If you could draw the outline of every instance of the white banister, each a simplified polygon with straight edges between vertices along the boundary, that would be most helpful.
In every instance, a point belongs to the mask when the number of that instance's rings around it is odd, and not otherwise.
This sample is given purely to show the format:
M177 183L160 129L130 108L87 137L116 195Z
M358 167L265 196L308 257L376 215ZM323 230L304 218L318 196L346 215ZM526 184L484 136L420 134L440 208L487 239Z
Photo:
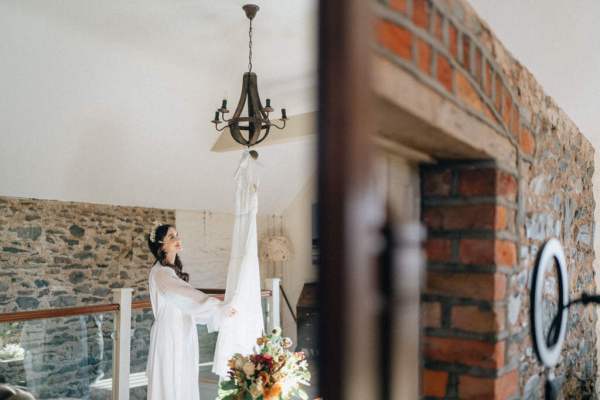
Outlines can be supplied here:
M271 295L268 300L267 321L267 328L269 333L275 328L281 328L280 317L280 278L269 278L265 280L266 289L271 291Z
M114 302L119 304L119 311L116 312L115 325L115 336L113 342L113 371L112 400L129 400L130 359L131 327L131 311L132 293L133 289L129 288L120 288L118 289L113 289Z

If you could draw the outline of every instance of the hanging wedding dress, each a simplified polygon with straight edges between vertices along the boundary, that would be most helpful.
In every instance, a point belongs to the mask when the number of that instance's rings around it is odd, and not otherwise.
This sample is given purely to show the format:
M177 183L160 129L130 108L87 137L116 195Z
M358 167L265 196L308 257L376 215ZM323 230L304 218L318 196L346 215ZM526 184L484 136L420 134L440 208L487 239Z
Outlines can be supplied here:
M213 372L222 377L226 376L228 359L236 353L247 354L251 353L256 343L256 339L261 336L264 328L261 303L256 220L258 205L258 187L257 164L246 149L243 154L237 171L235 175L236 185L235 208L236 212L226 286L225 301L238 311L235 316L224 321L220 328L214 355Z

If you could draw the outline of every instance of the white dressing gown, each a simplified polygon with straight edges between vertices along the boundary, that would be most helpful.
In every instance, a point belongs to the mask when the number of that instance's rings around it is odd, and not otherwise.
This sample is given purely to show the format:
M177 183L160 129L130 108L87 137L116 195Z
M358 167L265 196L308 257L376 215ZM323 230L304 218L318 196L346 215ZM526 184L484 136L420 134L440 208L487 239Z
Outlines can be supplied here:
M149 292L155 320L151 329L150 345L147 366L148 385L147 400L199 400L198 368L199 360L199 350L196 324L207 324L209 332L217 330L221 322L225 317L225 308L224 303L197 290L177 276L173 269L157 263L152 267L149 276Z

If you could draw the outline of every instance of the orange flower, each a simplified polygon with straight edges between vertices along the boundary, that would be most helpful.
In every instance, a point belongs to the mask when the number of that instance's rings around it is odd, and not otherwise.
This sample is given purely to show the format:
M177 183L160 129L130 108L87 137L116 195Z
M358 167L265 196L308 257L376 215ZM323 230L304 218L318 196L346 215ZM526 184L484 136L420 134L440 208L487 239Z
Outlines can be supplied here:
M262 371L259 374L259 378L262 379L263 383L266 384L269 380L269 376L266 372Z
M276 384L269 388L265 388L264 395L264 399L267 400L276 399L281 393L281 386L278 382Z
M263 336L262 336L257 339L257 344L262 346L263 345L267 343L268 342L268 338L267 338Z

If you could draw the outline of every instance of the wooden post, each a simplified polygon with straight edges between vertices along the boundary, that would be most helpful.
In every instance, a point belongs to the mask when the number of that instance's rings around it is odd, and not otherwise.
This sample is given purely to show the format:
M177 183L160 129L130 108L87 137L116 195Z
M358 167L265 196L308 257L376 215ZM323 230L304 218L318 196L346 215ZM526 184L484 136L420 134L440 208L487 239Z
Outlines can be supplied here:
M268 314L267 329L269 334L274 328L281 328L280 317L280 278L270 278L266 280L266 289L271 291L272 294L268 302Z
M116 313L115 323L115 336L113 342L113 375L112 400L129 400L130 353L131 335L131 302L133 289L129 288L120 288L118 289L113 289L114 295L114 301L119 304L119 309Z
M373 105L370 83L370 46L372 34L371 2L362 0L329 0L319 2L319 62L318 149L318 217L320 250L319 273L319 394L326 400L359 400L379 398L379 385L377 319L379 302L376 289L376 258L378 247L378 230L383 222L384 204L378 200L374 190L372 170L372 140L376 131L371 109Z

